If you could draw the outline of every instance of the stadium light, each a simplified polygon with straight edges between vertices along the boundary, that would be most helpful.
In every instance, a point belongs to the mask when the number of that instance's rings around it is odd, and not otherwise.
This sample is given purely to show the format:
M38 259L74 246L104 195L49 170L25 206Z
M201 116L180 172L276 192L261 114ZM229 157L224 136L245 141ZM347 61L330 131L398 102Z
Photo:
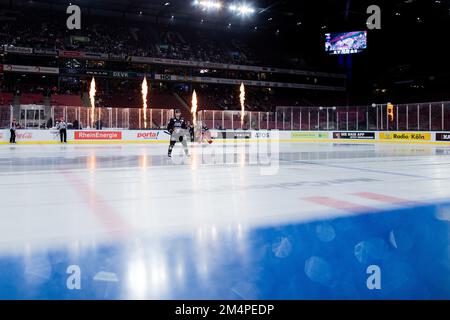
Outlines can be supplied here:
M246 15L253 14L255 11L255 9L248 5L244 4L238 5L232 4L229 6L229 10L237 14L238 15Z
M194 6L197 6L203 9L203 10L214 9L218 10L222 8L223 4L219 1L207 0L195 0L193 3Z
M221 10L224 6L222 2L221 1L211 0L194 0L193 5L200 8L200 9L204 11L209 10ZM230 4L228 7L230 11L237 15L241 15L243 16L252 14L256 11L253 7L249 5L244 3L239 3L241 4Z

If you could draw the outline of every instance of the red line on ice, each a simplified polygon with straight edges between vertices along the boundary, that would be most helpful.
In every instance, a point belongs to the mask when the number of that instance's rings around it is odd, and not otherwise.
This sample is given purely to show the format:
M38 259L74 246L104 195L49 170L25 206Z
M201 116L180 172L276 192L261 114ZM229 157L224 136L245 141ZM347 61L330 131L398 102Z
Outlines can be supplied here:
M377 209L372 207L360 205L345 201L335 199L328 197L324 197L319 196L315 197L308 197L304 198L304 200L317 204L329 207L335 209L344 210L352 212L372 212L377 211Z
M88 184L79 179L75 174L67 171L61 171L61 172L71 184L74 189L76 190L78 195L82 198L84 202L96 217L101 222L108 232L118 234L119 236L123 236L129 234L132 228L128 224L128 223L121 218L120 213L116 211L113 207L98 194L95 189Z
M373 200L379 201L392 204L402 204L421 205L422 203L415 201L405 199L381 194L369 192L359 192L357 193L352 193L352 196L353 195L368 199Z

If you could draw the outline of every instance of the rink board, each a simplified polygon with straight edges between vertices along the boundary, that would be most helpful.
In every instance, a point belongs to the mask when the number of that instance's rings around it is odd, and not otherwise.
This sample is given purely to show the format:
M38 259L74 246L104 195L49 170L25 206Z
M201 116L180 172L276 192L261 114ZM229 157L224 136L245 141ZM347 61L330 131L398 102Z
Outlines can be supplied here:
M415 132L406 131L402 132L392 131L298 131L256 130L233 130L221 131L211 130L211 134L213 139L218 142L257 142L262 141L285 142L316 142L363 143L395 143L418 144L443 144L445 145L450 143L450 132L431 132L427 131ZM96 130L68 130L68 142L72 144L93 144L136 143L168 143L169 139L169 135L162 130L104 130L100 131ZM57 130L18 130L16 140L18 144L55 144L59 143L59 134ZM0 144L8 144L10 135L9 130L0 130Z

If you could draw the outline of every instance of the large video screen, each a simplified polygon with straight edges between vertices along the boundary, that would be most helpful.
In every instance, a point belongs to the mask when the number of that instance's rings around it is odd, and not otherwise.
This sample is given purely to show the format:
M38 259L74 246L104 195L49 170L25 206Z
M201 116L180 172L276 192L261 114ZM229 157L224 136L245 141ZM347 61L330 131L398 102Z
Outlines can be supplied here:
M327 53L335 55L350 54L358 53L367 49L367 31L353 31L355 32L335 33L329 33L325 34L326 40L325 45L325 49Z

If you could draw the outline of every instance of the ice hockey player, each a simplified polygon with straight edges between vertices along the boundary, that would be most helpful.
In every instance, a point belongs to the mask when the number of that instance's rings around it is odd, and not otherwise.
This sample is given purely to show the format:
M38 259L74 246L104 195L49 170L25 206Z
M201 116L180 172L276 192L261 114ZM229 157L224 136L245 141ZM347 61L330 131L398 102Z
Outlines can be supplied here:
M171 157L172 151L174 147L177 142L181 142L183 146L186 156L189 157L189 154L187 142L188 129L187 124L183 118L182 118L180 110L176 109L175 112L175 117L170 119L169 123L167 127L167 130L171 136L170 139L170 143L168 151L168 156Z
M200 122L199 125L201 134L199 143L200 142L201 144L205 140L210 144L213 142L211 136L211 132L210 132L208 127L202 122Z

